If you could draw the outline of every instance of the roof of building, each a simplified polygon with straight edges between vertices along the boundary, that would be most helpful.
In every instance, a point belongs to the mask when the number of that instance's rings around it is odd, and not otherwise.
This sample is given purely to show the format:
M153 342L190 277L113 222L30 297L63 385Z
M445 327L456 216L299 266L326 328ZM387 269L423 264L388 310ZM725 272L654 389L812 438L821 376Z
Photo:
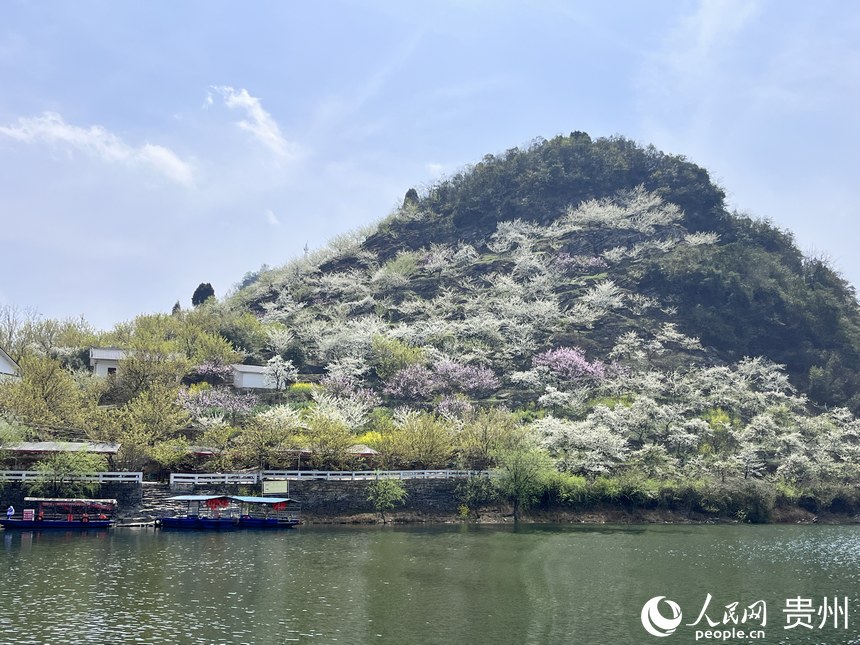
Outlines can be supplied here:
M11 443L3 447L3 449L11 452L28 453L46 453L79 451L104 454L116 454L120 447L120 443L98 442L58 442L48 441L46 442L23 442Z
M262 366L251 365L237 364L231 364L231 368L236 372L251 373L258 373L260 374L265 373L266 368Z
M350 454L361 456L370 456L380 454L376 450L364 444L356 444L347 448L346 452Z
M92 347L90 350L90 364L93 365L95 360L114 360L118 361L123 359L127 356L127 351L121 348L109 347Z

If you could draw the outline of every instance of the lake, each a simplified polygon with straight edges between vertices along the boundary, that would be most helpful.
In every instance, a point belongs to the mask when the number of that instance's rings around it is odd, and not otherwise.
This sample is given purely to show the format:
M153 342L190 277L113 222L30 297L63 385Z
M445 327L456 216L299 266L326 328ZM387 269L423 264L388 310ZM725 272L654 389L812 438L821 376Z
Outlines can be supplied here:
M627 644L700 642L765 643L860 643L860 526L726 525L704 526L443 526L423 527L303 527L293 531L205 533L126 529L87 533L3 531L0 643L264 643L485 644L550 643ZM666 639L650 635L643 624L643 606L653 598L645 622L659 634L674 630Z

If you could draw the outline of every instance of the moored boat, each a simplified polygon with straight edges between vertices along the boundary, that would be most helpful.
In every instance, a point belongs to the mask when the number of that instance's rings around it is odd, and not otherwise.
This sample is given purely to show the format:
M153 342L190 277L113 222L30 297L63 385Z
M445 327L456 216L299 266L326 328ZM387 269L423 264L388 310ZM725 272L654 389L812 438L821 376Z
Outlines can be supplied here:
M173 501L186 503L186 512L178 515L163 515L156 521L156 525L162 528L175 529L231 529L236 528L237 522L236 508L227 495L179 495L167 499Z
M300 524L300 503L288 498L216 495L182 495L169 498L170 501L183 502L188 506L186 512L178 515L165 514L156 521L156 525L166 529L265 529L292 528Z
M240 504L240 513L238 523L240 528L292 528L300 524L300 504L295 500L287 498L240 496L232 496L231 499Z
M117 503L115 499L50 498L49 498L25 497L24 503L32 507L24 509L20 518L13 517L0 518L0 524L6 529L25 529L29 530L58 529L80 529L84 530L105 529L113 526Z

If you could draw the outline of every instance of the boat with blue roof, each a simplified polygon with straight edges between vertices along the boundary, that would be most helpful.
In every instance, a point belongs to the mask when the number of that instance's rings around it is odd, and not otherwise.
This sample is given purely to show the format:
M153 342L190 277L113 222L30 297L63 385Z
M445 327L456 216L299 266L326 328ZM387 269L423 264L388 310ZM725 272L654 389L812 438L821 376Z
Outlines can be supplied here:
M213 529L217 530L294 528L301 523L300 516L301 505L292 498L219 495L179 495L167 499L176 502L186 504L186 512L179 514L164 514L156 521L156 525L166 529Z

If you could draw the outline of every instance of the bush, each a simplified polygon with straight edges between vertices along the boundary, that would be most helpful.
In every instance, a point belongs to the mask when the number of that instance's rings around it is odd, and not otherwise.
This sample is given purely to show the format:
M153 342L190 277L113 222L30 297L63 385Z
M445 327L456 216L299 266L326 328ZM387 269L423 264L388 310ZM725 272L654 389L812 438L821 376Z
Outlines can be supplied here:
M559 504L567 506L575 506L583 504L588 501L588 483L585 477L566 473L556 472L546 477L546 489L544 495L545 502L549 504Z
M397 505L402 503L408 496L402 481L394 479L380 479L371 482L368 488L368 501L372 503L375 510L380 513L383 522L385 522L385 511L393 509Z
M486 475L476 475L460 481L456 484L455 493L467 508L476 513L481 508L496 502L499 500L499 494L491 479Z
M734 480L723 483L714 484L702 490L701 510L726 517L730 517L753 523L768 523L775 505L776 493L773 487L765 482L754 480Z

